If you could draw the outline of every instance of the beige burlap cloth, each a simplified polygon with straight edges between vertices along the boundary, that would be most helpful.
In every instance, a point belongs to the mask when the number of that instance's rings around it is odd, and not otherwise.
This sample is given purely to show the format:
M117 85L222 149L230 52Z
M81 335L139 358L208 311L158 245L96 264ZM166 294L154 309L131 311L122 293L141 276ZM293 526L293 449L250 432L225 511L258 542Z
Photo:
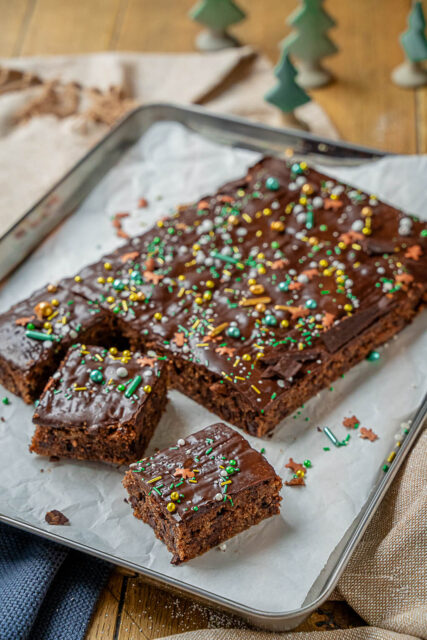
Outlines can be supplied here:
M280 114L263 101L263 94L274 81L270 64L248 47L211 54L99 54L83 56L0 60L0 67L17 70L13 74L0 71L0 226L1 234L108 130L108 126L135 104L162 101L202 104L215 111L232 113L280 126ZM364 536L339 583L339 592L371 627L339 631L291 634L275 634L238 630L203 630L180 635L181 640L234 640L284 638L343 640L427 638L427 432L424 432L402 468ZM310 103L299 109L298 116L309 123L312 131L322 136L336 138L337 133L327 116L316 103Z
M108 130L109 126L133 106L152 102L196 103L216 111L243 116L274 125L281 125L281 115L278 110L263 101L263 95L275 82L271 64L247 46L209 54L168 54L102 53L88 55L6 59L0 59L0 235L5 231ZM324 137L337 138L337 132L322 108L313 101L298 109L298 116L309 124L312 132ZM7 78L5 70L14 70ZM21 79L18 71L26 73Z

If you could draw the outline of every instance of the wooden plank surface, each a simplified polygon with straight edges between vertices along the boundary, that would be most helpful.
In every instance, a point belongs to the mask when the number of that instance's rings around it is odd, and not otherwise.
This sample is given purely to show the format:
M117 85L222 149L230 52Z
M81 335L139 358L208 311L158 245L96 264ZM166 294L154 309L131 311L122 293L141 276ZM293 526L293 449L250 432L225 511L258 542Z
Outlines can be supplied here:
M335 84L312 93L331 117L344 139L400 153L427 152L427 87L416 92L397 89L390 81L390 72L402 59L402 52L398 43L398 34L404 29L411 0L358 0L354 2L327 0L326 5L339 24L330 34L340 49L340 53L326 62L337 78ZM194 50L194 39L200 27L188 20L187 13L196 0L8 0L0 0L0 56L82 53L107 49L118 50L181 52ZM141 578L116 569L101 596L87 634L86 640L142 640L199 628L246 626L240 620L150 586ZM232 31L245 43L251 44L275 62L279 54L278 43L289 32L285 19L298 3L294 0L240 0L249 17ZM302 631L344 628L364 624L346 603L327 602L298 628Z

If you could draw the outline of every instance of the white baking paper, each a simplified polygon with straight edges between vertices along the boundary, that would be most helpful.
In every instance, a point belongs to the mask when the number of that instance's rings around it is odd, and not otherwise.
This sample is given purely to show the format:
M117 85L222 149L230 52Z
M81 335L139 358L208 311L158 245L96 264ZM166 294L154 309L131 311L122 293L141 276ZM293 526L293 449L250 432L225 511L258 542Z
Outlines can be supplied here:
M313 467L307 472L306 487L284 487L281 514L228 541L224 552L216 549L178 568L170 565L170 555L149 527L133 517L120 481L124 472L102 464L62 461L55 464L27 452L32 430L32 408L7 392L12 404L0 406L5 422L0 422L0 512L58 534L64 541L72 540L114 555L118 561L128 561L247 606L275 614L300 607L331 554L366 502L370 490L382 475L382 464L394 445L394 436L401 422L409 419L421 400L425 386L427 366L427 337L424 332L426 316L422 315L396 339L382 349L380 362L364 362L308 403L298 415L287 418L270 439L261 440L247 436L254 448L265 447L267 458L285 481L292 473L284 467L290 456L299 462L310 458ZM42 284L69 275L119 244L111 224L111 216L118 212L131 212L122 225L131 234L139 233L178 204L188 202L216 189L220 184L242 174L258 157L255 153L213 144L173 122L155 124L96 188L77 212L26 261L1 291L1 311ZM334 174L422 216L425 208L425 177L427 173L427 157L395 157L353 169L333 170ZM174 390L165 414L148 449L149 453L217 420L215 416ZM343 418L354 414L380 437L374 442L360 439L353 430L348 446L336 449L316 427L328 425L341 440L350 432L342 426ZM46 510L59 509L70 519L70 527L50 527L43 521ZM142 196L150 202L148 208L138 209L137 202Z

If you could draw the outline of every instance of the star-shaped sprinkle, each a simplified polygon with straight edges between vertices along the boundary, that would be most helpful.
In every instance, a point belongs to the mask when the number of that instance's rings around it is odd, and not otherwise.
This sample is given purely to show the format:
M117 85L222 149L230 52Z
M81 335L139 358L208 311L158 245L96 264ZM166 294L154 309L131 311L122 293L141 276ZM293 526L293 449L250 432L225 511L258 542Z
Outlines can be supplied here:
M291 480L287 481L285 481L285 485L288 486L305 486L305 483L304 478L300 477L296 477L298 478L292 478Z
M362 427L359 432L360 438L369 440L372 442L378 439L378 435L373 432L372 429L368 429L364 427Z
M184 479L189 479L194 478L195 474L194 472L187 468L176 468L174 474L174 476L181 476L183 480Z
M339 209L343 206L343 202L337 199L333 199L329 198L324 200L324 206L325 210L333 209L335 211Z
M153 367L157 359L144 356L142 357L137 359L137 363L142 367L147 366Z
M234 355L235 349L231 347L230 347L222 346L224 347L219 347L215 349L216 353L218 353L222 356L225 355L231 357Z
M285 467L290 469L295 473L298 471L304 471L305 473L305 467L301 464L294 461L293 458L289 458L289 460Z
M322 319L322 324L325 330L331 328L333 324L335 319L335 315L329 312L325 312L325 313Z
M28 317L24 317L18 318L15 320L15 324L19 326L26 326L30 321L31 323L34 319L34 316L30 316Z
M131 252L125 253L120 256L121 261L124 263L128 261L129 260L134 260L139 256L139 252L138 251L135 251Z
M424 254L420 245L411 245L407 250L405 254L405 258L407 258L411 259L418 262L419 258Z
M186 341L185 334L181 332L176 332L172 341L179 347L182 347L185 343Z
M350 417L344 418L343 423L342 423L344 427L352 429L357 429L360 424L360 420L355 416Z
M146 282L151 282L156 285L164 278L164 274L159 274L146 270L148 271L144 271L143 275Z

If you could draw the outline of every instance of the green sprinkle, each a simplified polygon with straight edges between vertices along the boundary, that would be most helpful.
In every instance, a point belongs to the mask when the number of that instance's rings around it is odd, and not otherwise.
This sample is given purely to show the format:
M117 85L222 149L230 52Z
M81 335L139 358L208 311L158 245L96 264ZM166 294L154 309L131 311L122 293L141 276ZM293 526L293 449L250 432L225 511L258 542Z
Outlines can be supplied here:
M130 383L125 393L125 398L130 398L136 390L141 383L142 381L142 377L138 375L137 375Z
M25 335L29 338L40 341L55 341L59 342L60 338L56 336L52 333L53 334L46 334L38 331L28 330L27 330Z
M330 451L330 448L328 447L323 447L323 450L326 451Z
M390 467L386 464L384 464L382 468L383 472L388 472L389 468Z
M5 397L2 398L2 403L5 405L9 405L10 403L10 402L9 398L5 396Z

